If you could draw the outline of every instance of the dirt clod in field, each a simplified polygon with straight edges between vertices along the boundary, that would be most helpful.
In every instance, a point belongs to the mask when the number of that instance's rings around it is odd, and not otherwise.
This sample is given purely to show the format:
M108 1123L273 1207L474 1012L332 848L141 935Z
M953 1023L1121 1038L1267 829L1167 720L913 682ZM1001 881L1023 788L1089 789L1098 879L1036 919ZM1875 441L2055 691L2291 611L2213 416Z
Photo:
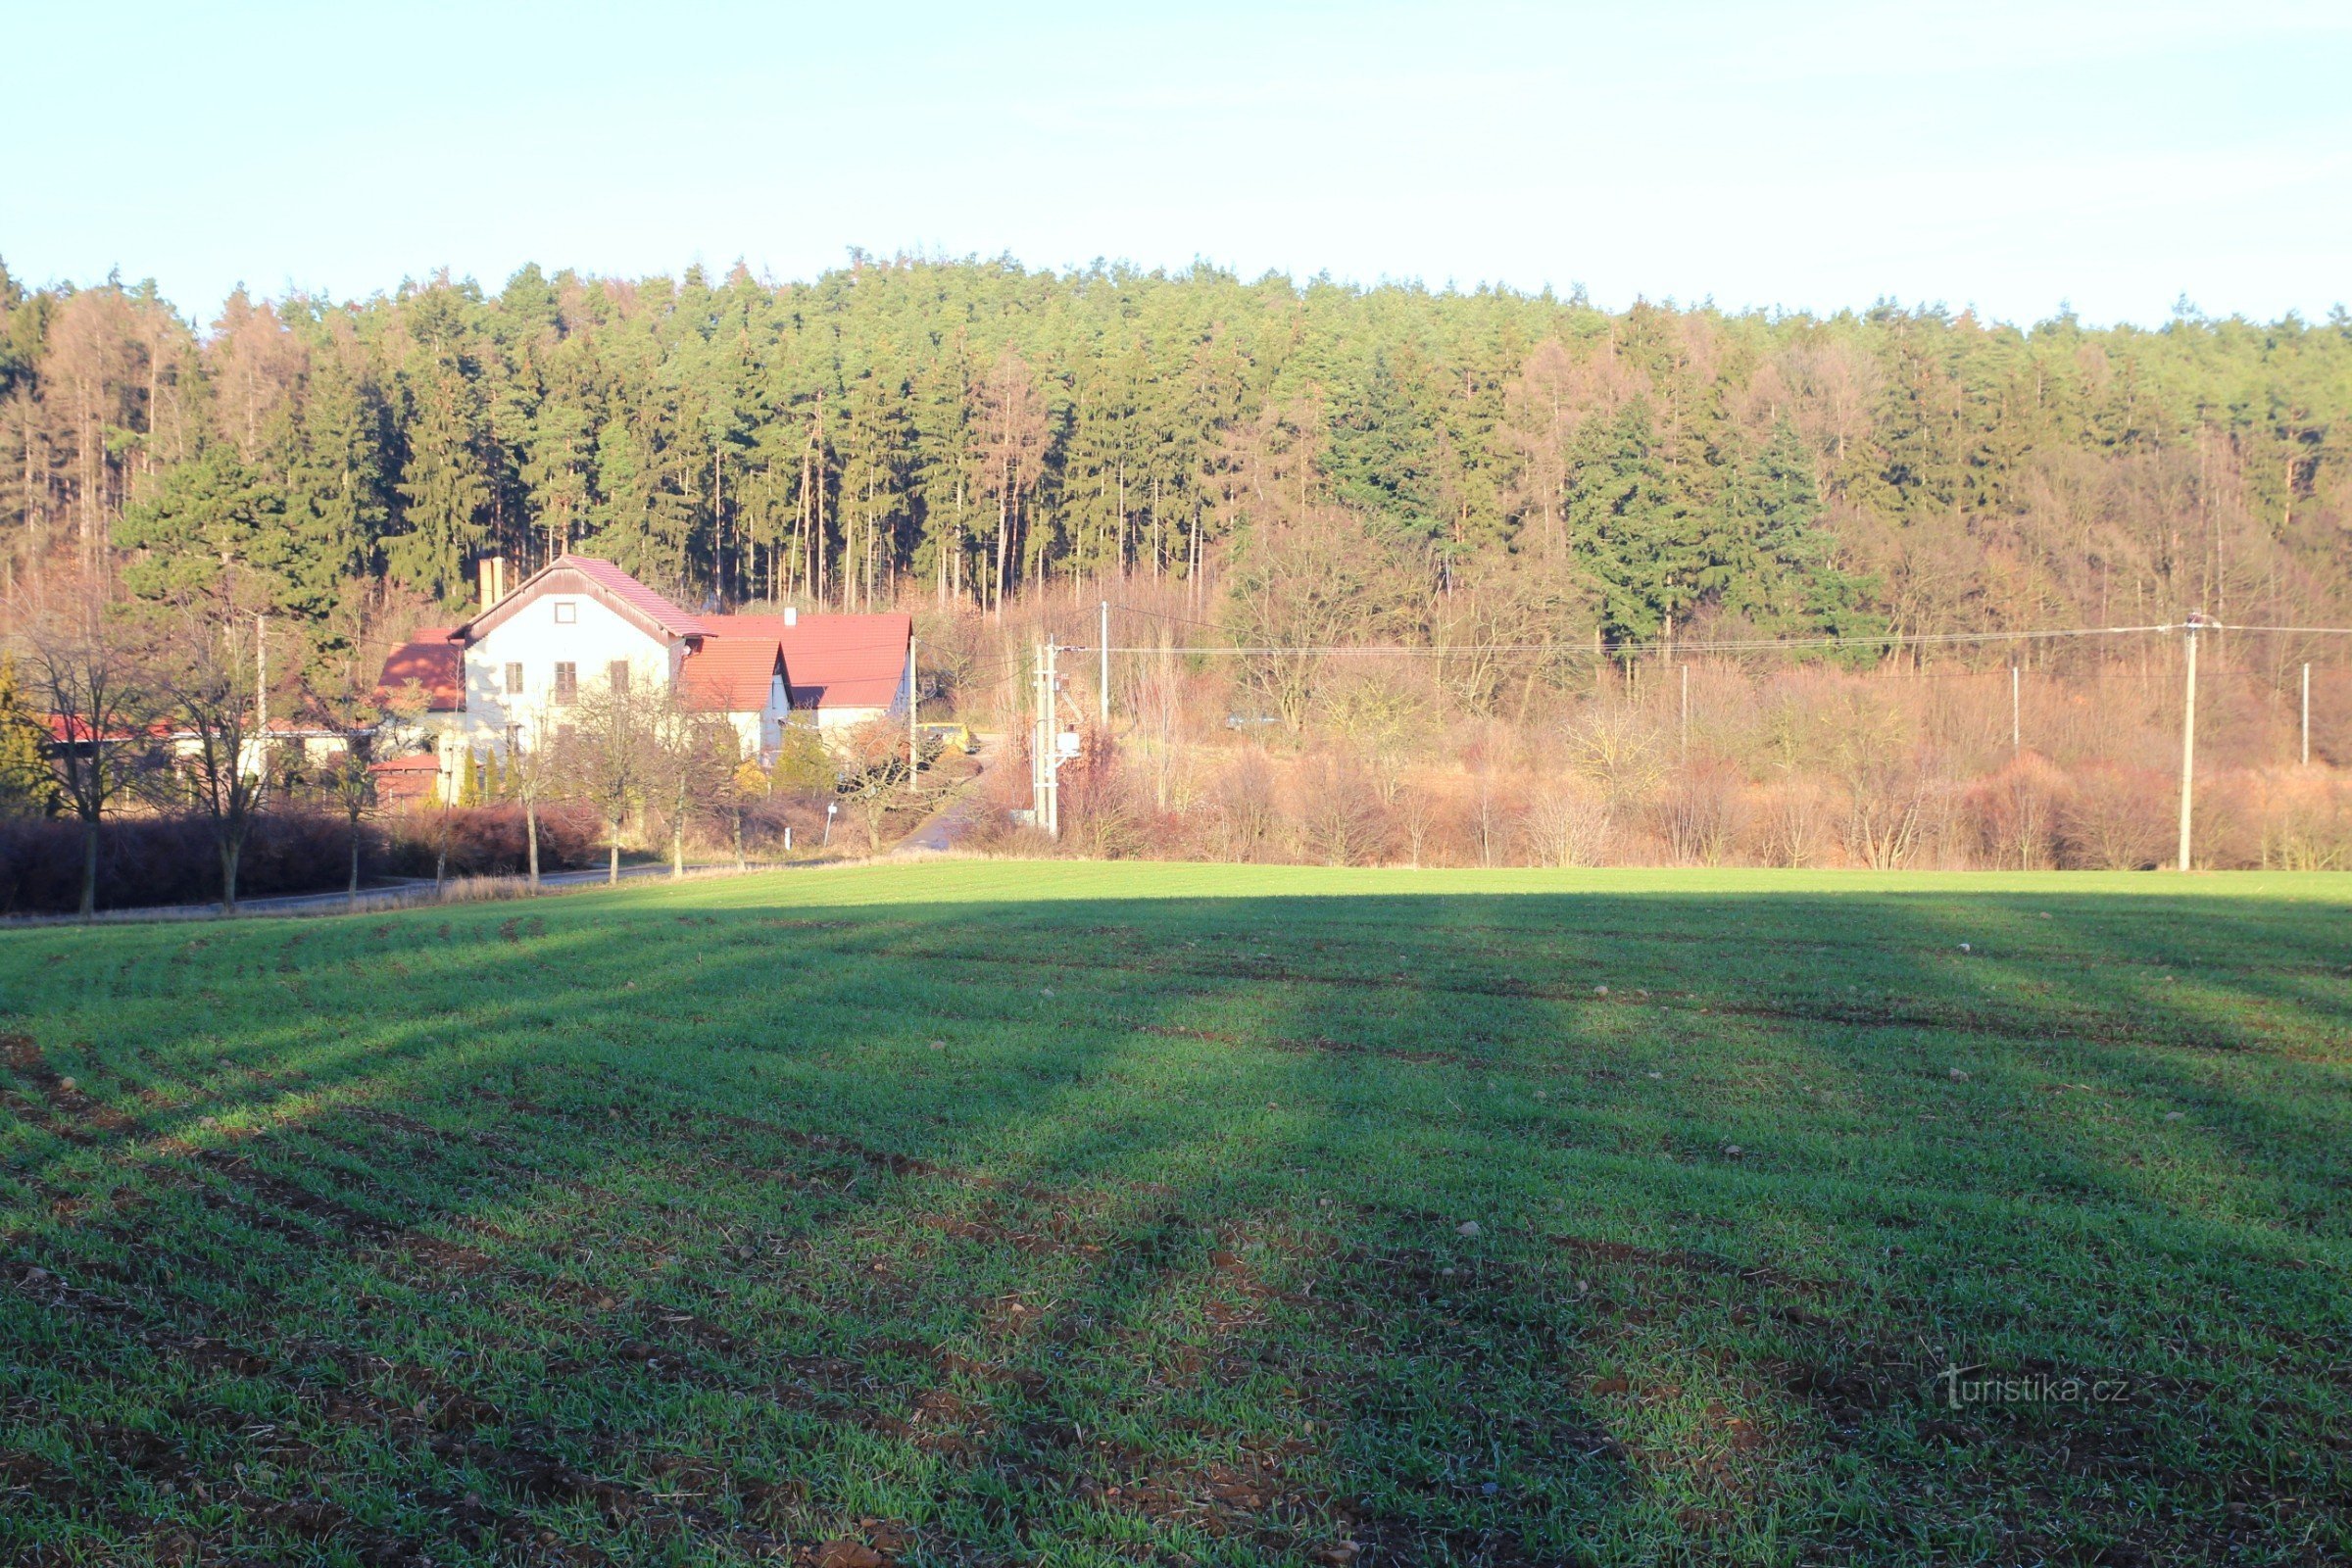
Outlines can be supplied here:
M812 1560L815 1568L883 1568L887 1558L863 1543L846 1539L834 1539L819 1545Z

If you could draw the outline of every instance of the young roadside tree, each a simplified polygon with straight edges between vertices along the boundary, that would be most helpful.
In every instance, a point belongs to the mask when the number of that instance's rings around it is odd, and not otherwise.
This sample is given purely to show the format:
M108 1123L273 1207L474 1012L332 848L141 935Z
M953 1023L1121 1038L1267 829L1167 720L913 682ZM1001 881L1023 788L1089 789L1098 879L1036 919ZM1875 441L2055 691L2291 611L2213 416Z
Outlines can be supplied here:
M563 791L593 806L606 829L609 855L608 882L617 883L621 839L632 814L641 806L654 775L655 750L647 699L627 687L617 690L600 682L583 693L568 712L570 721L560 729L555 765Z
M727 826L733 851L735 867L739 873L748 869L746 843L748 825L759 804L768 799L772 788L770 776L755 758L743 758L714 781L716 788L706 804Z
M685 707L673 688L645 703L648 733L647 768L650 782L667 819L672 879L683 876L683 844L686 826L696 803L725 790L742 759L737 734L722 716Z
M178 734L175 773L210 825L220 863L222 912L236 910L239 864L255 821L267 806L271 784L266 725L267 693L262 646L263 620L226 600L204 599L189 605L176 617L160 666L159 685L167 717Z
M532 740L526 745L518 734L507 750L504 776L506 796L522 806L525 820L528 886L536 893L541 883L540 819L545 805L562 797L567 781L556 738L560 733L555 710L543 699L530 715L527 730Z
M427 703L422 687L412 678L400 691L386 691L378 686L377 650L383 638L373 595L355 585L348 588L321 626L301 678L300 707L308 722L338 737L340 751L318 775L319 791L338 808L346 819L349 844L348 896L356 905L362 882L363 820L376 802L373 763L405 750L406 738L416 732Z
M92 594L65 594L59 604L36 608L27 615L22 666L30 687L30 701L47 710L53 740L46 753L59 796L81 824L83 847L79 914L84 919L94 914L100 830L104 816L135 782L153 749L147 725L155 707L153 682L136 630Z
M866 838L868 855L879 855L890 809L906 801L905 788L908 765L901 724L887 717L870 720L850 730L844 740L842 794L857 814Z

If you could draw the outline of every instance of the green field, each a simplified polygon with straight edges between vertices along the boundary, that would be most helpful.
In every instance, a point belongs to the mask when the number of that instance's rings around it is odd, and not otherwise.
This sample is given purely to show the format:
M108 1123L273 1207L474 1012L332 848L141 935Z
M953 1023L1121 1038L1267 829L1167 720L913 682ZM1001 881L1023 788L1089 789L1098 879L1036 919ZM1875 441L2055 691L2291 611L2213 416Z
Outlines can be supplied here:
M1382 871L966 862L795 872L377 916L0 933L0 1561L1071 1563L2334 1562L2352 1544L2352 878Z

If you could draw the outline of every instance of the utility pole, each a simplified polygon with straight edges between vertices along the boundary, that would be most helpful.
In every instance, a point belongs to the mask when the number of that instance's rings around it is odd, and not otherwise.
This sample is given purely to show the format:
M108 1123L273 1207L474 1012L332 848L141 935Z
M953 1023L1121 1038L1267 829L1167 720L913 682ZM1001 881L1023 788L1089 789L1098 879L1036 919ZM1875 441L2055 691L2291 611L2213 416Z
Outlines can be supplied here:
M1058 839L1058 697L1057 647L1049 639L1043 646L1044 672L1041 687L1042 798L1044 826L1050 837Z
M909 768L906 785L907 793L911 795L919 792L918 778L919 760L918 690L916 672L916 642L910 633L907 656L907 697Z
M2307 661L2301 667L2301 763L2308 767L2310 760L2310 665Z
M1109 606L1106 598L1100 603L1100 722L1106 731L1110 721L1110 663Z
M1685 662L1681 667L1681 760L1687 764L1689 757L1690 717L1690 666Z
M1058 838L1058 740L1056 646L1050 640L1039 644L1035 721L1033 729L1033 824L1052 837Z
M1033 674L1032 771L1032 824L1042 830L1046 827L1047 765L1049 754L1048 723L1051 706L1047 691L1049 677L1047 644L1041 642L1036 649L1036 662Z
M2022 729L2020 715L2021 696L2021 676L2019 666L2014 662L2011 667L2012 683L2012 740L2013 756L2022 751Z
M2183 873L2190 869L2198 634L2205 621L2201 612L2192 612L2184 624L2186 637L2185 684L2179 833L2178 869Z

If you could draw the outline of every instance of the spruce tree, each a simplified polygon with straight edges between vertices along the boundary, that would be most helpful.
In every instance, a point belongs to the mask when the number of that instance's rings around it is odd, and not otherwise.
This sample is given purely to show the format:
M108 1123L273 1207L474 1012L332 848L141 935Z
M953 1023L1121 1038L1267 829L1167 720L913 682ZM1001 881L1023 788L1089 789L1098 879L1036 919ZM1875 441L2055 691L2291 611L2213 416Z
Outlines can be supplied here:
M471 561L489 537L482 516L490 490L479 449L479 396L453 351L426 354L413 381L408 458L397 490L403 501L399 531L387 541L386 561L395 577L449 602L464 596Z

